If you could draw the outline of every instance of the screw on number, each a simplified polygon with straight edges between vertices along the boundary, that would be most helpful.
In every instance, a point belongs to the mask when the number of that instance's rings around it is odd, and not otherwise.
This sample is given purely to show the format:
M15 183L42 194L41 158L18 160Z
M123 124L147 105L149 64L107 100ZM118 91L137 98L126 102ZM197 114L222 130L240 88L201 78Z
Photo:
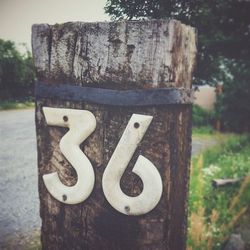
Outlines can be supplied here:
M65 109L57 108L43 107L43 110L47 124L54 126L66 127L70 129L62 138L59 145L62 153L71 164L76 171L77 175L77 183L73 186L67 186L61 183L57 172L43 175L43 179L46 187L52 196L63 203L70 204L76 204L81 202L88 198L93 189L95 178L93 168L89 160L79 147L82 142L87 139L90 134L95 130L96 124L96 120L94 116L91 112L84 110Z
M111 205L120 212L127 215L141 215L149 212L157 205L161 197L163 188L161 177L157 169L151 161L141 155L138 158L132 171L140 177L143 183L143 190L138 196L134 197L129 196L123 193L120 186L120 180L138 145L142 139L153 118L152 116L133 114L127 125L127 126L111 158L104 172L102 182L103 190L106 198Z

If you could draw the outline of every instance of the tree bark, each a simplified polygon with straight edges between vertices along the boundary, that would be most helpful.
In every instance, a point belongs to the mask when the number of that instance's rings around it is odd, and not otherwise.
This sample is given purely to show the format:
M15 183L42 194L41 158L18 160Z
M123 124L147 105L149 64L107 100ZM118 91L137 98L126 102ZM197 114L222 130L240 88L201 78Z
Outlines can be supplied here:
M129 249L185 249L187 220L187 199L190 157L191 153L191 105L175 105L140 107L126 107L106 106L81 102L70 102L48 99L39 99L36 103L36 121L38 156L40 214L42 221L42 249ZM150 21L131 21L92 23L69 23L52 25L42 24L34 25L32 29L32 43L34 60L37 72L38 80L45 81L50 84L68 84L100 88L119 89L143 89L168 87L191 88L191 82L196 54L196 37L194 29L174 20L152 20ZM121 188L128 195L135 196L139 194L143 188L140 178L131 172L139 154L148 158L159 170L163 183L163 193L159 204L150 212L144 215L136 216L129 216L121 214L109 205L104 196L102 189L102 178L104 170L130 118L133 113L153 115L153 121L136 151L121 181ZM67 130L59 127L51 127L46 124L42 108L45 106L90 110L96 116L97 126L95 132L80 146L90 160L94 168L96 180L93 191L88 199L81 204L73 205L66 205L54 199L48 192L43 182L42 175L57 171L62 182L66 185L74 185L76 181L76 173L61 153L59 147L59 141Z

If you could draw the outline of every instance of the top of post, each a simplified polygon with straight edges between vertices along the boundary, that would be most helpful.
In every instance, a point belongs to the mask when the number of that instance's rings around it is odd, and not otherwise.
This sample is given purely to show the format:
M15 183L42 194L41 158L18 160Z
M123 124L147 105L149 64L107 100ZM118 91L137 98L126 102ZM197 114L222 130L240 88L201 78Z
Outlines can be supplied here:
M190 88L193 69L194 69L196 53L196 34L195 29L180 22L175 20L141 20L139 21L99 22L92 23L78 22L51 25L45 24L35 24L32 28L32 44L34 60L39 80L45 80L51 83L59 82L90 86L99 86L104 88L113 87L120 89L139 88L180 87Z

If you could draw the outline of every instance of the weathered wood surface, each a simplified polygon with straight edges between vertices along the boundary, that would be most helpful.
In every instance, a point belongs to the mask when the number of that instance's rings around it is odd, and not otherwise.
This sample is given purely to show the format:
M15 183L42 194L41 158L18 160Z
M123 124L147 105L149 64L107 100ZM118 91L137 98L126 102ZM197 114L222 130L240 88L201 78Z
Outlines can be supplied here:
M108 81L118 85L123 88L134 87L167 87L171 86L180 87L190 87L196 49L195 40L195 33L193 28L181 24L180 22L172 20L172 21L143 21L118 22L110 23L106 22L100 23L69 23L51 26L45 24L33 26L33 33L32 37L33 45L33 55L39 78L49 79L59 81L75 80L75 84L88 84L99 83L103 85Z
M212 182L213 187L221 187L228 186L239 183L242 179L245 179L243 178L233 178L229 179L213 179Z
M132 249L185 249L188 181L191 149L191 105L170 105L159 107L134 107L126 108L77 102L67 102L49 99L39 99L36 106L36 121L38 152L40 211L42 222L42 241L43 249ZM133 89L167 87L172 86L190 88L196 53L195 30L174 20L168 21L152 20L150 21L126 21L111 23L69 23L51 26L44 24L33 26L32 37L33 53L38 79L54 84L61 83L70 83L75 85L117 89ZM157 207L146 215L138 216L126 216L113 209L105 199L101 185L103 172L125 128L130 117L134 113L154 115L154 118L140 145L136 151L121 182L121 187L126 194L135 196L139 194L142 189L142 181L131 171L139 154L143 155L153 162L160 172L163 182L163 195ZM64 128L47 126L42 111L43 106L86 109L94 113L97 120L97 130L82 144L82 149L93 164L96 178L94 190L88 199L80 205L65 205L54 199L47 191L42 180L42 175L57 170L63 183L67 185L72 185L76 182L75 173L67 161L60 152L58 143L66 131Z

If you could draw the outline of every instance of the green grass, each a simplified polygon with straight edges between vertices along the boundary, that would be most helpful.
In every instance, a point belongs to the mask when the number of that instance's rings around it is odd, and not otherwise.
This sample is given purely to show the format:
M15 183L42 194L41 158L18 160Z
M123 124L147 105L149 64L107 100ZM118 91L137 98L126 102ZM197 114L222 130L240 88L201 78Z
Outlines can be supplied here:
M21 101L11 100L7 100L5 101L0 101L0 110L4 110L19 109L31 108L34 107L34 102L30 101Z
M202 126L200 127L194 127L192 128L192 132L193 136L203 136L208 137L208 136L216 134L216 133L211 126Z
M201 155L192 159L189 200L189 234L188 243L189 249L221 249L221 245L230 234L242 215L249 209L250 199L250 178L245 178L241 183L230 186L218 188L212 187L211 183L213 179L222 178L240 178L250 175L250 135L230 135L218 137L220 141L219 145L207 150Z

